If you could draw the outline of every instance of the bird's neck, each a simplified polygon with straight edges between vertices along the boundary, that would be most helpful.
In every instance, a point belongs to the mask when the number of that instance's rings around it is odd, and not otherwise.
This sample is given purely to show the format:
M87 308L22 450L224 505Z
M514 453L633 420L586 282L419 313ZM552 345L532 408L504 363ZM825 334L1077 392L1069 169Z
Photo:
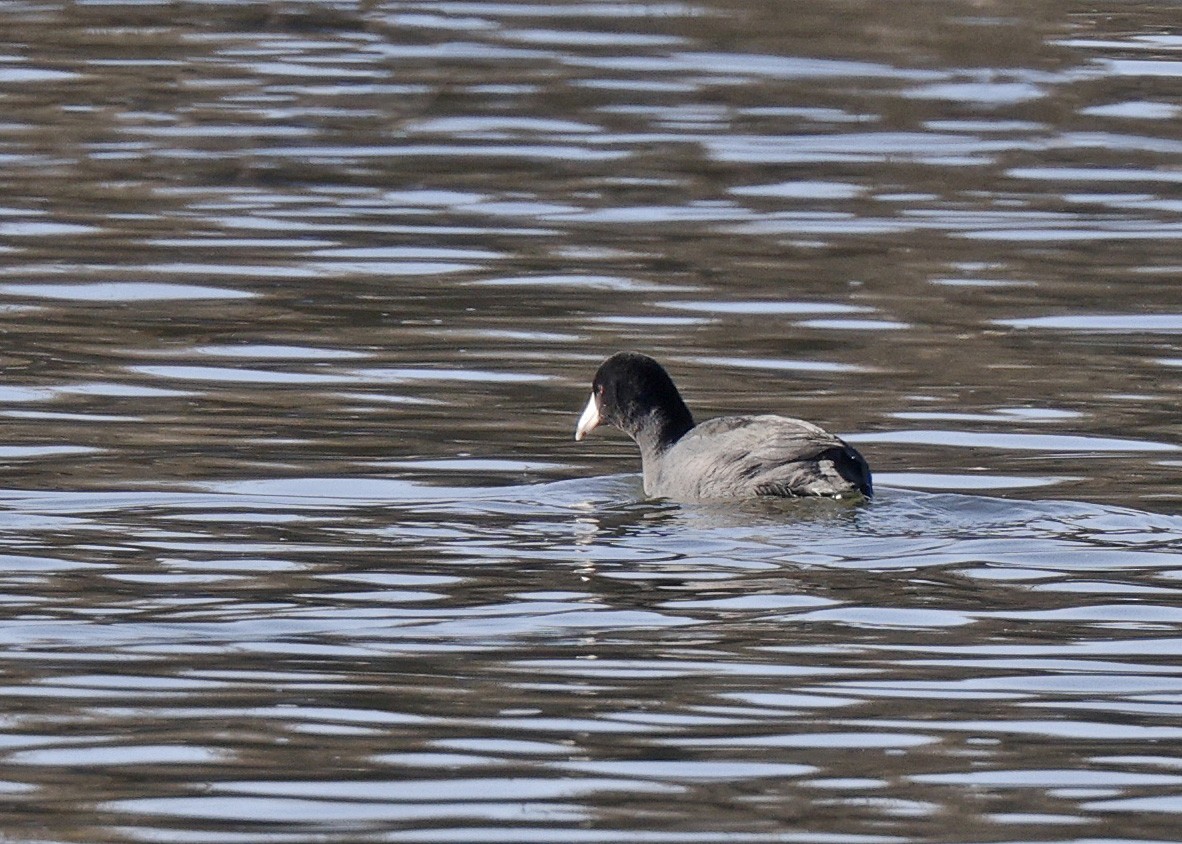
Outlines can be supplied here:
M681 399L674 405L656 409L650 414L632 435L644 457L651 455L655 457L669 448L695 426L690 412Z

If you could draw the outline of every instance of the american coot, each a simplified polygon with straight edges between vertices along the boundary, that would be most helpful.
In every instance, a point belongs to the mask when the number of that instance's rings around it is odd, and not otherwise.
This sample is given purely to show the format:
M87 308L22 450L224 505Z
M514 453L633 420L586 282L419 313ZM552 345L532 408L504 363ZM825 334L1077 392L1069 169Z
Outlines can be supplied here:
M578 422L574 439L578 442L600 424L615 426L630 436L640 447L645 494L685 501L819 496L834 498L869 497L872 493L871 471L861 455L841 439L806 421L774 415L734 416L711 419L697 426L669 375L658 362L646 355L623 351L608 358L595 373L590 399Z

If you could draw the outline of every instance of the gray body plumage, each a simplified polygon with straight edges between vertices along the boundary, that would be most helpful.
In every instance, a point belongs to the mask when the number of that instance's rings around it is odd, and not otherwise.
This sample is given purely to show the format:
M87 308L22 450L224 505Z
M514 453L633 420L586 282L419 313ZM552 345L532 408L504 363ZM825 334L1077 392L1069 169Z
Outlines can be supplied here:
M870 472L864 460L841 439L806 421L774 415L719 417L695 426L666 448L651 447L641 449L645 494L682 500L698 500L770 497L854 497L871 494Z

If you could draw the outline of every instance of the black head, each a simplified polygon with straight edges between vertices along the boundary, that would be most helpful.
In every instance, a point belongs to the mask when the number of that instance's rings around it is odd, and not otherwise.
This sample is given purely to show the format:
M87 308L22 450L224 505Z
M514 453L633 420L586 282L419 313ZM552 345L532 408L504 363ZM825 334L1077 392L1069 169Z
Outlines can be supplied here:
M576 429L576 440L580 440L600 424L610 425L623 431L639 443L661 448L672 444L694 425L692 417L671 378L660 364L649 356L633 352L620 352L609 357L598 369L593 379L591 396Z

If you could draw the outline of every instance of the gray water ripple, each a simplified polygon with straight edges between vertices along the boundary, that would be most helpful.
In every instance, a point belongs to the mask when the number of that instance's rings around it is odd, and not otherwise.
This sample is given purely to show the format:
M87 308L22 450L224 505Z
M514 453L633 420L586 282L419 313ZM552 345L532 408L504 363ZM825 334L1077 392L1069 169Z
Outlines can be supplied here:
M1170 840L1176 837L1180 556L1176 446L1177 183L1176 24L1166 6L1131 5L1118 15L865 3L784 9L771 3L378 2L363 4L0 4L7 46L0 152L5 489L0 492L0 689L0 838L27 841L707 841L872 844L937 841ZM612 432L576 445L570 433L597 361L618 348L644 349L667 363L697 416L783 411L849 434L875 467L877 498L862 507L812 501L689 506L644 499L633 445Z

